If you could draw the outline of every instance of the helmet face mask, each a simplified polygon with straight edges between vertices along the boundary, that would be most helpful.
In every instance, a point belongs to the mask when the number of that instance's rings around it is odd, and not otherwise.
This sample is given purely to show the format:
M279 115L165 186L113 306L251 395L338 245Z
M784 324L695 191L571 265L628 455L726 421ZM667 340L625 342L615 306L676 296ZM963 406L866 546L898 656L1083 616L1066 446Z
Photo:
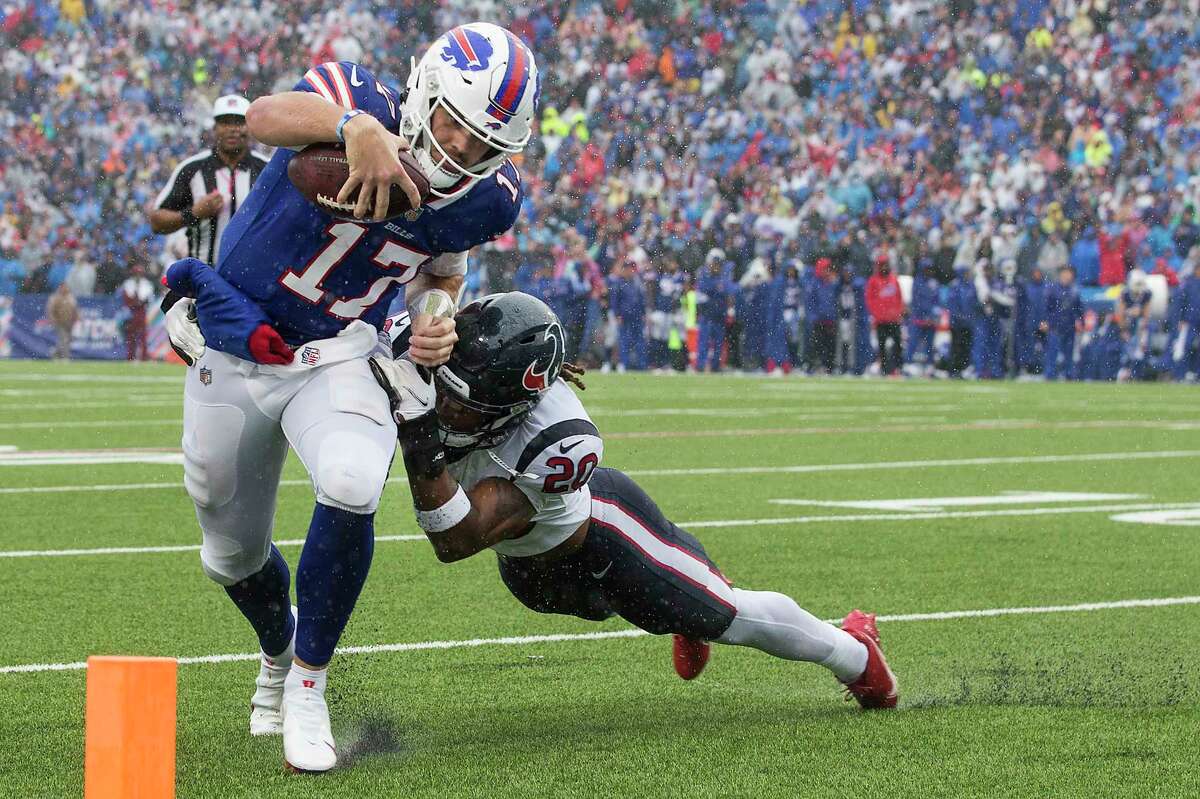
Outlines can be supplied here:
M502 442L524 419L537 403L533 401L505 408L487 408L476 406L457 392L439 369L435 374L435 383L438 398L437 405L438 420L443 446L450 451L452 456L472 450L491 448Z
M456 198L498 170L508 156L521 152L531 136L540 90L540 78L532 54L514 34L491 23L473 23L455 28L440 37L413 66L407 84L408 93L404 103L401 133L413 143L413 153L430 179L432 195L443 199ZM434 111L440 109L491 149L492 153L473 166L460 164L447 154L434 135L432 127Z
M565 338L557 317L541 300L519 292L487 296L463 308L456 317L459 340L447 363L435 370L438 420L443 442L453 458L470 450L495 447L502 442L524 421L559 377L565 354Z

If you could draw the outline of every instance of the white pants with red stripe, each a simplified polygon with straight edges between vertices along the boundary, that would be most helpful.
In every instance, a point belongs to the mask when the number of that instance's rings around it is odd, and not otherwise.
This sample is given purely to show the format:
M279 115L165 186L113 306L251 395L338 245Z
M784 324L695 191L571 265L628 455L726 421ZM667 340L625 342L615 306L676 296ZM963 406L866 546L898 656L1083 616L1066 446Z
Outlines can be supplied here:
M821 663L846 682L855 679L866 668L866 647L846 633L808 613L783 594L734 588L711 560L698 540L665 518L658 507L632 479L615 469L597 468L589 484L592 492L592 522L582 549L546 565L523 558L500 556L500 575L515 597L534 610L600 620L616 615L653 634L676 633L692 638L756 648L781 658Z

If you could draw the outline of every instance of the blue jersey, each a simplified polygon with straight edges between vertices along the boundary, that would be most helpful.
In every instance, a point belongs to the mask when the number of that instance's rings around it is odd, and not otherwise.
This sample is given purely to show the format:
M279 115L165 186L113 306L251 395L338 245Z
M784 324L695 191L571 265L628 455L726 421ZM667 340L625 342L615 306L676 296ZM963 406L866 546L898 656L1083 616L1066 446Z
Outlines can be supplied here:
M1018 286L1014 283L1010 283L1002 278L996 278L990 285L990 292L992 296L1000 296L1005 298L1008 302L990 301L993 311L997 318L1004 319L1014 318L1019 294Z
M837 280L832 281L822 278L818 278L810 284L808 293L806 297L806 307L808 319L813 322L831 322L836 321L838 314L838 295L840 291L840 284Z
M684 286L683 279L677 271L676 273L663 273L658 277L654 299L654 310L667 313L673 313L679 308Z
M1200 326L1200 276L1193 274L1182 281L1178 289L1181 299L1180 307L1182 321L1186 321L1193 327Z
M958 276L952 283L950 287L948 306L952 325L969 325L974 323L978 314L977 309L978 300L973 280L965 276Z
M608 278L609 300L609 306L615 315L625 324L640 324L645 314L645 299L644 288L640 279L635 279L620 277L613 275Z
M1126 321L1131 327L1136 328L1142 324L1147 319L1152 298L1151 292L1147 289L1135 293L1125 286L1120 295L1121 306L1125 309Z
M801 279L784 277L778 280L776 291L779 295L779 303L782 309L793 312L794 318L798 316L804 302L805 287Z
M415 213L380 223L338 221L304 198L287 178L287 166L295 152L281 147L265 168L224 234L217 264L219 274L258 305L290 345L334 336L356 318L380 327L400 286L412 280L421 269L448 276L465 271L465 252L500 235L512 226L521 204L522 190L518 172L509 162L455 200L432 200ZM316 93L341 107L364 109L395 134L400 124L400 93L379 81L361 66L347 62L329 62L310 69L294 90Z
M1041 324L1048 321L1047 308L1048 285L1043 281L1028 280L1021 283L1018 298L1018 316L1022 329L1029 332L1038 330Z
M938 304L940 300L940 285L935 278L927 275L918 275L913 278L911 292L910 316L918 325L929 326L936 323L940 314Z
M733 294L729 282L722 274L713 274L706 271L697 280L697 294L703 296L698 298L698 316L706 320L720 320L725 318Z
M1046 311L1049 328L1054 332L1063 334L1073 331L1077 323L1083 318L1084 310L1079 292L1074 283L1066 286L1057 283L1051 285L1047 293Z

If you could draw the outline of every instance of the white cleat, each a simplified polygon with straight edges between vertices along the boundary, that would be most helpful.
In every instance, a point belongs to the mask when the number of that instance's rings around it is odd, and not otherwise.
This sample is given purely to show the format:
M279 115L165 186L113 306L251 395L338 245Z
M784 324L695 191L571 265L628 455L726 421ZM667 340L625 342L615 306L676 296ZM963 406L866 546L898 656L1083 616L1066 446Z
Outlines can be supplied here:
M280 707L283 697L284 682L290 669L290 661L283 663L263 655L261 659L260 669L256 682L256 690L251 699L250 732L252 736L270 736L282 734L282 720Z
M337 752L330 724L328 708L324 696L324 676L319 680L309 679L295 671L290 671L285 681L281 707L284 755L286 766L296 772L320 773L331 770L337 763Z
M282 719L280 709L283 697L284 683L291 666L294 652L295 632L292 641L284 652L273 658L263 653L260 662L260 669L256 682L256 689L251 699L250 732L252 736L270 736L282 734ZM296 609L293 605L292 612L296 617Z

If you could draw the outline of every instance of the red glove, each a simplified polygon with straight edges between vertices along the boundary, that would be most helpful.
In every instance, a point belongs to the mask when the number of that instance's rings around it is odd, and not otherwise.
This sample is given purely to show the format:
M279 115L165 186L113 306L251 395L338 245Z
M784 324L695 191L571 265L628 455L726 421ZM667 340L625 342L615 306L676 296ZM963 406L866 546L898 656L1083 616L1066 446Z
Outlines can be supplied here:
M275 329L265 323L259 325L253 332L248 341L248 347L256 363L271 365L284 365L291 364L294 359L294 352L284 341Z

